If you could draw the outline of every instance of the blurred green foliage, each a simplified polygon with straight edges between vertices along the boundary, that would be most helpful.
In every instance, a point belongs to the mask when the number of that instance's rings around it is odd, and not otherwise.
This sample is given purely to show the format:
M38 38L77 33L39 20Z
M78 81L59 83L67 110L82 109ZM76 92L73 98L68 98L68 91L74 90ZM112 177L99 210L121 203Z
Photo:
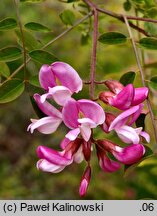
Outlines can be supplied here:
M39 89L28 84L27 89L30 93L24 93L14 102L0 105L0 159L0 199L80 199L78 192L79 185L85 166L84 162L80 164L73 164L60 173L56 174L43 173L37 170L35 164L38 159L36 155L36 147L40 145L44 145L58 149L60 143L67 131L67 129L62 125L57 132L51 135L44 135L36 132L32 135L26 131L30 122L29 119L36 116L32 107L29 96L39 90ZM100 168L95 153L93 149L92 158L92 179L85 199L141 199L146 198L157 199L157 158L155 156L142 162L137 168L124 177L123 168L116 173L104 173ZM82 18L84 12L87 12L87 8L81 7L82 14L78 12L80 6L75 8L75 3L64 4L58 1L47 0L40 3L33 4L20 1L20 14L23 26L27 23L33 22L42 24L52 31L39 32L37 31L31 31L26 35L30 34L34 37L39 46L43 46L62 32L68 27L62 23L59 15L65 10L71 10L75 15L75 20ZM70 64L78 71L83 80L89 80L90 63L91 41L92 30L90 18L44 50L48 52L54 53L57 58ZM104 80L110 78L119 80L122 75L129 71L136 71L135 86L140 86L141 82L132 47L129 40L125 44L113 45L109 45L98 43L97 64L97 69L96 80ZM120 32L128 36L127 30L124 24L113 18L100 14L99 19L99 34L110 31ZM11 30L9 31L0 31L0 37L1 41L0 48L7 46L11 46L20 44L20 39L17 40L17 31ZM0 7L0 17L3 21L7 16L16 19L15 7L12 0L5 0L5 4L1 0ZM123 0L118 1L114 0L99 1L94 1L107 9L120 13L126 13L123 8ZM27 66L27 77L36 76L42 63L31 61ZM155 142L151 122L149 116L146 116L146 130L151 134L151 142L150 146L154 147ZM22 58L13 62L6 63L12 74L22 63ZM156 61L157 54L156 51L146 51L145 56L148 63ZM102 134L99 130L94 132L96 137L107 137L113 141L119 143L119 139L112 133L108 135ZM88 85L85 85L83 91L78 94L75 98L89 98ZM145 75L147 80L156 74L156 69L148 66ZM143 1L139 4L134 0L133 5L142 11L147 1ZM151 92L153 107L157 106L156 92ZM95 96L102 90L106 88L102 85L96 86ZM15 77L23 79L23 69ZM129 10L130 15L134 15L134 8L129 6ZM105 110L110 110L111 107L103 106ZM135 39L139 35L134 31ZM143 23L140 23L141 27L145 27ZM157 113L156 108L154 108L155 115ZM5 77L1 76L2 82ZM73 20L68 22L72 24Z

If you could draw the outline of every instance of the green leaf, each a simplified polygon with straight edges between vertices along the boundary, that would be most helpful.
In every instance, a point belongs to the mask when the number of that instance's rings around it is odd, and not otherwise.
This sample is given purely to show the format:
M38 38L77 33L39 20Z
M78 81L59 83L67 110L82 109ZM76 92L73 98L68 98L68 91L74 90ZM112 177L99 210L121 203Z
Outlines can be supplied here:
M24 90L24 85L23 81L15 79L11 80L10 80L6 82L1 86L0 87L0 102L1 104L13 101L14 100L20 96L22 94Z
M136 73L132 71L130 71L121 76L120 81L119 79L120 83L121 83L125 86L131 83L133 83L136 75Z
M88 33L82 33L81 40L81 45L87 45L89 43L90 37Z
M154 23L145 22L144 27L145 30L148 34L149 32L149 35L153 37L154 35L154 37L157 36L157 25Z
M26 24L25 23L25 28L27 28L29 30L43 32L50 32L51 30L47 27L39 23L34 22L30 22Z
M157 15L157 7L153 7L149 9L146 11L148 17L153 18L155 18Z
M4 62L0 62L0 75L6 78L8 78L10 75L10 70L6 63Z
M65 10L59 15L62 21L65 25L73 25L74 21L75 21L75 17L74 13L70 10Z
M35 3L44 2L46 0L20 0L20 2L28 2Z
M157 50L157 39L152 37L147 37L149 38L142 38L139 42L139 43L141 46L142 47L147 49L156 50Z
M108 32L106 33L105 33L101 35L100 36L98 40L100 41L98 42L102 42L100 43L111 45L125 43L127 41L127 37L123 34L118 32Z
M58 60L57 57L56 57L52 54L46 51L40 50L34 50L30 52L29 55L33 60L37 61L42 64L51 64L51 63L56 61Z
M125 11L127 11L131 10L131 3L127 0L127 1L123 3L123 8L124 6Z
M33 35L29 32L25 30L23 30L24 37L25 43L25 45L28 50L32 50L40 48L41 45ZM20 43L21 45L22 43L22 38L20 30L17 30L15 31Z
M152 90L153 90L157 91L157 76L153 76L150 80L150 82L148 82L148 84L151 89Z
M125 165L124 170L124 177L127 177L134 169L140 165L140 163L147 159L152 157L153 155L153 151L149 147L145 145L144 148L145 146L145 154L144 155L139 162L136 163L131 165Z
M13 61L17 59L21 58L22 54L21 50L19 48L15 47L7 47L0 50L0 63L1 61L6 62Z
M39 81L39 76L38 75L34 75L36 76L32 76L29 80L29 83L37 87L41 87Z
M8 30L13 29L15 29L17 26L17 21L15 19L11 18L6 18L0 21L0 31Z

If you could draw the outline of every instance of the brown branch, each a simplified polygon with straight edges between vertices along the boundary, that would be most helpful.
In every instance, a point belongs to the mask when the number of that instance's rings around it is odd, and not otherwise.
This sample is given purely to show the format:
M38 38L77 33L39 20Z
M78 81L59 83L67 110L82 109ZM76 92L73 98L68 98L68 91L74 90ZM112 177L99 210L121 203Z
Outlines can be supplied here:
M89 87L89 91L90 97L93 101L94 97L95 83L94 81L95 81L96 65L97 46L98 38L98 12L96 8L96 5L92 2L89 0L84 0L84 1L93 11L94 18L93 25L93 43L92 47L91 62L90 79L91 83Z
M123 15L115 13L111 11L108 11L108 10L97 7L96 9L100 12L106 14L115 18L119 20L124 23L125 23L124 18L123 20ZM133 28L146 36L150 36L145 30L139 27L131 22L129 22L129 25ZM129 16L135 19L136 20L141 20L139 17ZM143 18L142 21L144 21L143 19L145 18ZM157 20L156 21L157 23Z

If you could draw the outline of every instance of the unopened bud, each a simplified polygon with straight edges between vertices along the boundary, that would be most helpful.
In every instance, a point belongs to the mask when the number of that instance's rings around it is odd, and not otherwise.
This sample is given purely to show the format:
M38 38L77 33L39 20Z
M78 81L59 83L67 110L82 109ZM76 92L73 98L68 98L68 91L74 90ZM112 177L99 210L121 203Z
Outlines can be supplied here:
M85 194L86 194L88 186L90 182L91 176L91 168L88 164L87 168L86 168L84 173L82 177L79 189L79 193L82 198Z
M99 99L104 102L104 103L109 104L111 99L115 96L115 94L111 92L101 92L99 95Z
M86 161L89 161L91 156L91 141L85 142L87 141L83 141L83 151L84 157Z
M116 80L108 80L104 82L105 84L109 89L109 90L115 94L118 94L124 87L121 83Z
M111 113L106 113L106 117L105 122L101 125L101 129L102 128L104 132L109 133L109 129L110 125L112 122L116 117Z

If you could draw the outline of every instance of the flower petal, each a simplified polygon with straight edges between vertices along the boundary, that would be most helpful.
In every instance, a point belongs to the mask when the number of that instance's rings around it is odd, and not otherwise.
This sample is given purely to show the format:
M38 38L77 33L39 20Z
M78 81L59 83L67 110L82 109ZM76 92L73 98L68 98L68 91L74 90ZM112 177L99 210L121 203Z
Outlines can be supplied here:
M54 99L56 103L62 106L66 103L66 101L70 99L72 94L72 93L67 87L61 86L56 86L52 88L49 88L49 89L48 93L43 94L41 97L41 102L44 103L47 98L52 98Z
M71 141L75 140L80 132L80 130L81 129L78 128L74 129L68 132L65 137L69 139Z
M88 167L86 168L82 177L79 189L79 193L81 197L85 195L89 184L90 183L91 175L91 167L90 166L86 166Z
M38 94L36 94L35 93L34 98L38 106L41 110L43 112L47 115L50 116L57 117L61 119L62 119L62 115L60 111L59 111L53 106L48 102L46 101L42 102L41 99L43 97Z
M119 163L110 159L105 155L103 156L105 157L100 157L99 162L99 164L102 170L106 172L114 172L120 169L120 167L121 167Z
M133 123L133 121L135 121L140 114L141 110L143 106L142 105L138 105L133 107L132 107L129 109L123 112L114 119L111 123L110 128L109 126L109 131L113 130L114 129L118 128L125 124L131 115L135 115L133 116L133 120L129 122ZM129 124L130 126L130 123Z
M83 100L78 100L78 104L79 110L83 113L85 117L90 119L94 121L97 125L102 124L105 120L105 115L104 111L100 105L90 100L82 99Z
M60 146L63 150L67 147L66 146L72 141L70 140L69 139L65 137L60 144Z
M89 126L91 128L95 128L97 126L95 122L92 120L88 118L80 118L82 119L78 119L78 123L80 123L80 124Z
M71 158L69 159L64 156L64 152L59 152L57 151L44 146L39 146L37 149L37 154L40 159L45 159L49 162L56 165L66 166L72 163L73 160Z
M82 198L86 193L88 187L88 183L87 179L83 179L81 182L79 189L79 193Z
M147 142L149 143L150 142L150 138L149 134L144 131L141 131L140 134L140 136L144 137Z
M135 129L129 126L125 125L117 129L115 129L116 132L119 137L123 142L128 143L138 144L139 142L139 138L138 134L137 134Z
M39 169L45 172L58 173L62 171L65 167L66 166L56 165L55 164L48 162L50 161L48 161L44 159L40 159L37 163L37 169Z
M63 118L63 122L64 120L65 125L71 129L77 128L78 126L78 117L79 111L77 106L77 102L73 99L70 99L70 101L69 99L63 108L62 112Z
M62 120L60 118L54 117L45 117L40 119L38 120L39 119L34 119L30 120L33 122L28 126L27 131L29 131L30 129L31 133L33 133L35 129L36 129L42 133L45 134L49 134L55 132L59 125L61 124Z
M51 66L47 65L43 65L40 70L39 73L39 81L41 86L46 90L48 90L49 87L53 87L56 86L56 83L54 75L52 71Z
M57 87L49 88L49 94L51 94L56 103L62 106L66 103L66 101L70 99L72 94L72 93L67 87L61 86L55 86Z
M139 104L143 102L148 96L149 91L147 87L142 87L138 88L135 88L135 94L131 105L134 106Z
M130 126L131 125L137 120L141 113L143 108L144 104L140 104L131 108L133 109L131 110L134 110L134 107L137 107L137 110L134 112L132 112L131 118L129 122L127 124Z
M120 90L120 94L119 92L115 97L111 98L109 104L119 109L124 110L128 109L131 105L134 97L134 91L135 91L133 86L132 84L128 84L126 87L125 86L121 92Z
M86 142L89 141L91 134L91 128L87 125L81 125L80 127L80 131L83 138Z
M69 89L72 93L76 92L76 93L82 90L82 81L78 74L69 64L62 62L56 62L52 64L51 63L51 67L53 72L58 79L61 83L61 84Z
M82 146L80 146L76 153L73 155L73 158L74 162L79 163L81 163L83 161L84 157L82 150Z
M141 159L145 152L145 149L143 145L139 144L134 144L129 146L128 146L124 148L121 148L117 146L117 147L116 151L113 151L112 153L115 157L116 159L125 164L132 164L137 162Z

